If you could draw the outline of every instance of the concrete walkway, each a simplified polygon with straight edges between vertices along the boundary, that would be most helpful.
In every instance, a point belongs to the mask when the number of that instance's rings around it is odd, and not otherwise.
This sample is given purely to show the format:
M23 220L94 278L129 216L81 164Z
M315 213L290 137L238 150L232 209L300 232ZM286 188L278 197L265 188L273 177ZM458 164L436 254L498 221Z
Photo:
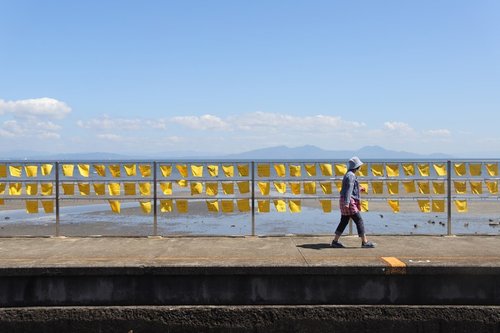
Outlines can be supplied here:
M467 267L500 268L500 236L374 236L369 239L379 245L374 249L361 249L359 238L352 236L343 237L342 242L348 247L344 249L334 249L330 247L331 237L312 237L294 236L292 237L202 237L136 238L0 238L0 269L26 268L73 267L195 267L199 266L218 267L374 267Z

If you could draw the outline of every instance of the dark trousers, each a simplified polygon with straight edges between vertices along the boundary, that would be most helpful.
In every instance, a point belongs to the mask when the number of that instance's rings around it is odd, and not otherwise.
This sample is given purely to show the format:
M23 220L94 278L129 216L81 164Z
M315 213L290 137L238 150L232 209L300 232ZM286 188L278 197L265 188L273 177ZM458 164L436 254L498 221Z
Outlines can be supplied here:
M360 213L358 212L352 215L342 215L338 226L335 232L335 234L341 236L344 231L350 219L352 219L356 225L359 237L363 237L365 234L364 223Z

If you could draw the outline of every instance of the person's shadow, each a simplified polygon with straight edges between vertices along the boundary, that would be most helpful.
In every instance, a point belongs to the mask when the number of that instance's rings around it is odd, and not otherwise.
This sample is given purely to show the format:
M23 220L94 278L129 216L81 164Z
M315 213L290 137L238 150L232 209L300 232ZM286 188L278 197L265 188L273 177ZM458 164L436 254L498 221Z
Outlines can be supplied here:
M295 245L298 247L306 249L320 250L325 249L333 249L330 243L316 243L314 244L307 244ZM344 248L347 249L351 248L350 249L356 248L358 247L354 247L346 246ZM336 250L341 250L342 248L335 248L335 249Z

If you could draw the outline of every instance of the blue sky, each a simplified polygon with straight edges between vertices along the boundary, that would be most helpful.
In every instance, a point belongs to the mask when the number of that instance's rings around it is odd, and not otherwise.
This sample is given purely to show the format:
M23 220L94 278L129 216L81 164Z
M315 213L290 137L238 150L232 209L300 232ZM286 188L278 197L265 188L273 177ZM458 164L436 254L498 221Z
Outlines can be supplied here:
M395 1L188 1L45 1L1 0L0 8L0 152L18 149L51 152L111 152L132 154L190 150L202 153L219 152L231 153L278 145L299 146L310 144L329 150L357 149L367 145L380 145L387 149L426 153L438 152L458 155L478 152L490 157L500 156L500 1L459 1L455 0Z

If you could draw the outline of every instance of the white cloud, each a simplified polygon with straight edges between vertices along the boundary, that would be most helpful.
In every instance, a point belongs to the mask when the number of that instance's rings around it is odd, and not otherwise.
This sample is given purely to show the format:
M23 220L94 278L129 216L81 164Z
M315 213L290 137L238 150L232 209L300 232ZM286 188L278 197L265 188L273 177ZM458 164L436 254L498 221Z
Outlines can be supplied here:
M451 131L447 129L436 129L432 130L427 130L423 132L426 135L432 137L437 137L446 138L451 136Z
M225 121L218 117L213 115L206 114L201 116L179 116L171 118L171 121L189 128L199 130L216 129L221 130L228 129L229 125Z
M402 122L393 121L391 122L385 122L384 124L384 128L385 130L394 131L404 134L413 134L415 131L411 126L406 123Z
M87 129L91 129L97 131L122 130L128 130L132 131L136 130L153 128L156 129L166 129L166 124L165 120L161 119L150 119L128 118L113 118L107 115L104 115L98 118L93 118L89 120L77 120L77 126L81 128Z
M124 138L121 136L116 134L108 133L104 133L106 134L101 134L97 135L97 138L110 141L118 142L122 140Z
M71 108L65 103L52 98L43 97L43 98L30 99L11 101L6 101L0 98L0 114L6 114L10 113L17 117L36 117L56 119L62 119L71 112Z

